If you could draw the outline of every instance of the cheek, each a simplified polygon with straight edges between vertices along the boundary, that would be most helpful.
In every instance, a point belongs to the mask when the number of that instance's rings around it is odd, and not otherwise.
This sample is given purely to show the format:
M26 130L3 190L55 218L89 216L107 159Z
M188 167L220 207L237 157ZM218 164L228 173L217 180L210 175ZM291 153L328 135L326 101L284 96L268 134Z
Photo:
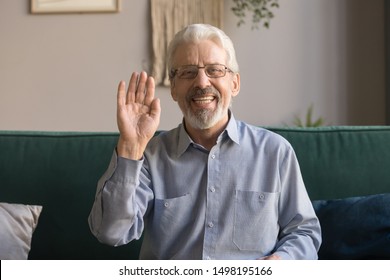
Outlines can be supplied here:
M179 85L175 84L171 85L171 95L174 101L178 102L182 102L185 101L187 95L190 90L190 88L188 85L180 83Z

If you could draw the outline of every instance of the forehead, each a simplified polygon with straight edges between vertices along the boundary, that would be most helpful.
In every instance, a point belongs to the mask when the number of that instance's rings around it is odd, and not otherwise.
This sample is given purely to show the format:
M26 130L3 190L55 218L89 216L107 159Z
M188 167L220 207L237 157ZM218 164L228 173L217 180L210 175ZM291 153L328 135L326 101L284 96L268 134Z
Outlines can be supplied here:
M226 52L223 48L213 41L209 40L203 40L199 42L188 42L180 44L177 48L173 57L173 65L176 67L184 65L201 65L218 63L221 64L226 64Z

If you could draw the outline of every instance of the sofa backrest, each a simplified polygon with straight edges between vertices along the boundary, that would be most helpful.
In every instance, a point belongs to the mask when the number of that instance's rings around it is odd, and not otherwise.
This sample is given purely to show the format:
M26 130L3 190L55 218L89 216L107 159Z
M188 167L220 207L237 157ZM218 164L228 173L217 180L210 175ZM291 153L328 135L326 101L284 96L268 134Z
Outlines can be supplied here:
M29 258L34 259L137 259L139 249L139 242L116 248L101 244L97 240L91 233L88 226L87 220L94 198L97 182L107 167L116 143L118 135L114 133L83 133L53 132L7 132L0 132L0 201L5 202L42 205L43 209L39 219L38 225L34 233Z
M390 192L390 126L338 126L336 127L304 128L269 128L286 138L293 146L300 164L301 170L311 200L343 198Z
M34 259L137 259L140 247L140 241L134 241L127 245L116 248L100 244L90 232L87 220L95 195L97 181L107 168L118 138L118 133L49 132L0 131L0 202L42 205L43 207L38 226L34 234L29 258ZM287 139L293 146L297 155L308 192L312 200L338 198L390 192L390 127L326 127L322 128L269 128Z

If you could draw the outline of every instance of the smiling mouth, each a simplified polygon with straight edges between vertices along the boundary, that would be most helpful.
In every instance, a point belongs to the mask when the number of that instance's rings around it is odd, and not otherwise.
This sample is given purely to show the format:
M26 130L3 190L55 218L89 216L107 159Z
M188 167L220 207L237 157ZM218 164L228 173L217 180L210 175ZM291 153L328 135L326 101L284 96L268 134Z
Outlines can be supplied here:
M191 100L198 104L208 104L212 102L216 99L215 96L199 96L201 97L196 97Z

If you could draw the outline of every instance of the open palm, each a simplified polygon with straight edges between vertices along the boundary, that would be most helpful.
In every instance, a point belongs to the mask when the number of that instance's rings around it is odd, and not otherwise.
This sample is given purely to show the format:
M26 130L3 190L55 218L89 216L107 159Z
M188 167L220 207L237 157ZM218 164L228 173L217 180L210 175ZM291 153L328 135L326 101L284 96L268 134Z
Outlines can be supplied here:
M117 106L117 122L120 133L117 149L119 155L125 157L133 159L138 159L142 156L147 144L156 132L159 124L161 109L159 99L154 98L155 86L153 77L148 77L146 73L142 72L141 74L135 73L132 74L127 92L125 82L121 81L118 87Z

